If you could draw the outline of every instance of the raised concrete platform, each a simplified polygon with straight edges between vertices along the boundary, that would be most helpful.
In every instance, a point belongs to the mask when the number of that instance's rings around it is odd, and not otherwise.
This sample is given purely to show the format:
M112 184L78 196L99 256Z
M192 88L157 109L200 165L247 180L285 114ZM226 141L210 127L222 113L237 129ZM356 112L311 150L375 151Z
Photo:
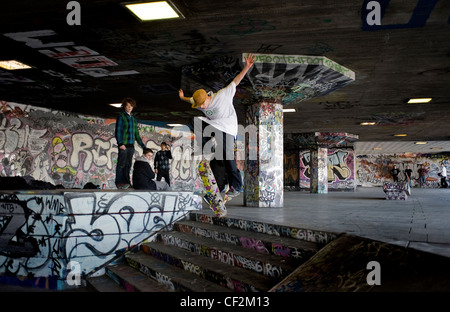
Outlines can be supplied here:
M355 192L331 192L327 194L312 194L308 192L284 192L284 208L253 208L243 206L242 194L227 203L228 217L233 217L327 232L344 233L416 249L450 257L450 189L426 189L414 188L406 201L386 200L382 187L370 188L364 188L358 187ZM208 208L204 206L203 211L208 213Z
M80 276L94 271L118 257L127 250L150 238L153 234L185 216L189 211L198 209L201 205L201 198L192 192L172 191L102 190L53 190L0 191L0 284L40 287L51 289L62 289L73 286L79 286Z
M385 192L387 201L388 200L406 200L411 194L411 189L408 183L406 182L385 182L383 186L383 191Z

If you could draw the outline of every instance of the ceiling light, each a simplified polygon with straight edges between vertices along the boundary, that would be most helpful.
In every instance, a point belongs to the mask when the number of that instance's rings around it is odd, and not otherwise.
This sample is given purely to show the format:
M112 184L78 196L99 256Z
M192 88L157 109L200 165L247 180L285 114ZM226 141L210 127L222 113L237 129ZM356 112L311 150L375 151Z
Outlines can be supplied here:
M7 61L0 61L0 67L9 70L28 69L32 68L31 66L27 65L16 60L9 60Z
M375 122L362 122L359 124L365 126L368 125L374 125L377 123Z
M433 147L429 149L433 150L440 150L443 148L441 147Z
M374 148L372 149L374 150L382 150L382 148L376 147Z
M181 124L177 124L176 123L172 124L167 124L167 126L172 127L182 127L185 125Z
M156 2L131 3L122 3L128 9L138 18L143 21L178 18L183 17L179 11L168 1L160 1Z
M296 112L296 109L294 108L291 108L287 109L283 109L283 112L286 113L292 112Z
M408 135L406 134L394 134L395 137L405 137Z
M112 103L108 105L118 108L121 108L122 107L122 103Z
M423 145L428 144L428 142L420 141L414 143L417 145Z
M413 98L409 100L408 103L414 104L421 103L427 103L431 101L433 99L431 98Z

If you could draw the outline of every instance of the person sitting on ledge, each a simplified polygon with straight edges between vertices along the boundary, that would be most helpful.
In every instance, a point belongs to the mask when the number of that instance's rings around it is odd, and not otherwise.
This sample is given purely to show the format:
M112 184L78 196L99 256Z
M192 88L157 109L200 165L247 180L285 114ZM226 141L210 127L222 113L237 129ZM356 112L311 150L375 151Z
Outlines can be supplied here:
M143 154L135 159L132 178L133 184L133 189L158 190L166 191L170 189L169 185L164 181L155 181L155 173L152 168L150 164L154 154L153 150L148 148L143 148Z

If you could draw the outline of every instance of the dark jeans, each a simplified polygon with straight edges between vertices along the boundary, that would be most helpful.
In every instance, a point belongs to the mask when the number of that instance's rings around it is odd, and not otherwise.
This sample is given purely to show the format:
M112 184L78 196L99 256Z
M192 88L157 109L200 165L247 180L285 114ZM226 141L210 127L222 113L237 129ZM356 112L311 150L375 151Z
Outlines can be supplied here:
M215 149L214 157L218 160L223 160L227 176L229 186L234 188L235 190L240 191L242 186L242 181L241 174L237 167L236 161L234 155L234 149L235 137L217 129L197 118L197 122L195 125L193 119L188 126L195 135L196 144L202 147L202 153L206 144L210 142L211 138L215 137L217 145ZM195 130L194 125L199 128ZM205 148L209 149L210 145Z
M117 186L121 184L130 184L130 174L132 163L133 158L135 151L134 145L127 145L127 146L126 150L118 149L118 157L116 169L116 175L115 182L116 186Z
M441 177L441 188L448 188L448 184L446 178L447 177Z
M168 170L162 170L158 169L157 177L157 181L161 181L161 178L165 177L164 178L166 183L170 186L170 175Z

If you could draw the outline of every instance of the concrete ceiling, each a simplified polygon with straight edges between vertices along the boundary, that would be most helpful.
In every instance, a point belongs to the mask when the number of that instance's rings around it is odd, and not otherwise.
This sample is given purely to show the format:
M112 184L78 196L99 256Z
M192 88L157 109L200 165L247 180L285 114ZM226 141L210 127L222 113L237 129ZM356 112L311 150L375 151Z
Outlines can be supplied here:
M135 111L140 120L152 122L185 123L198 113L179 100L177 90L182 86L188 94L199 84L214 90L227 84L241 68L242 53L273 54L291 56L323 56L355 73L355 80L331 92L304 99L295 99L282 103L298 112L285 114L284 129L286 133L331 132L355 134L373 151L372 142L386 142L384 152L389 153L388 146L405 148L404 152L413 152L407 145L412 141L438 141L442 150L431 150L430 145L420 148L419 152L450 152L450 1L438 0L403 1L399 0L361 1L272 0L238 1L172 0L185 19L140 22L116 0L80 1L80 15L74 7L66 7L69 1L56 0L24 1L2 1L0 5L0 60L15 59L31 65L33 69L10 71L0 70L0 100L15 102L108 118L116 118L119 109L108 106L129 95L137 100L138 106ZM241 124L245 124L245 107L258 91L249 76L240 84L235 103ZM432 102L425 104L406 104L410 97L432 97ZM76 21L78 15L81 25L69 25L67 19ZM374 121L374 126L360 126L363 121ZM195 82L185 80L195 73ZM408 136L399 138L392 135L401 133Z

